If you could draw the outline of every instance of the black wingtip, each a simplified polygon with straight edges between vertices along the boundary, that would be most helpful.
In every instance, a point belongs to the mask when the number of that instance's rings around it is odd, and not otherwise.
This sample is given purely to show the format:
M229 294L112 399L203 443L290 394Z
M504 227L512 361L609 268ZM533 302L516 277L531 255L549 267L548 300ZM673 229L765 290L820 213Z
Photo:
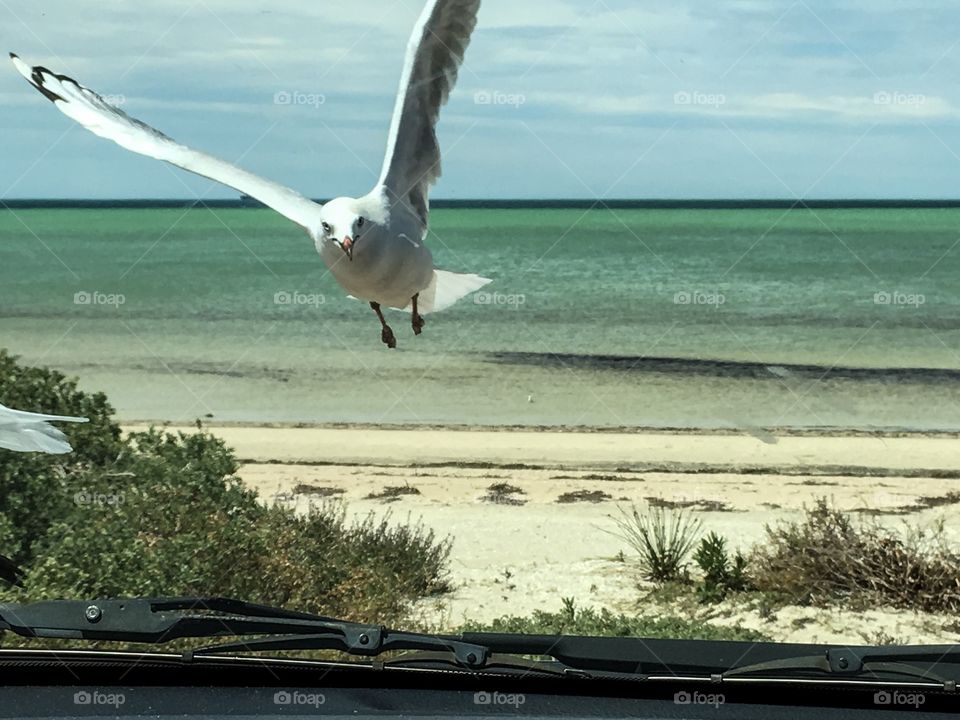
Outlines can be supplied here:
M35 66L32 68L31 81L35 88L49 100L53 102L60 101L66 101L63 97L49 89L45 85L44 74L49 75L61 80L68 79L63 76L57 75L45 67L41 66Z

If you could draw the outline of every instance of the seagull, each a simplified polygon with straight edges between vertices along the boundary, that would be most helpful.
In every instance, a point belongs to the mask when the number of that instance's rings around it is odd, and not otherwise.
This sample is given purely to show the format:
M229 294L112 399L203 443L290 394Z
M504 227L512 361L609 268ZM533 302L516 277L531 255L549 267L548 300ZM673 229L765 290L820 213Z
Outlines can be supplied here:
M488 278L436 269L425 241L428 227L428 191L440 175L440 150L435 130L440 111L454 85L476 21L480 0L428 0L413 30L408 46L389 132L386 153L379 178L371 191L360 198L338 197L322 206L293 190L250 173L230 163L188 147L111 105L100 95L69 78L41 66L30 66L13 53L9 54L18 72L62 112L90 131L136 153L159 159L226 185L255 198L304 228L335 279L351 297L367 301L381 323L381 341L390 348L396 348L396 337L383 315L382 306L410 311L413 333L419 336L424 325L423 314L441 311L490 282Z
M22 578L23 570L10 559L0 554L0 578L18 587L23 587Z
M63 433L49 422L68 422L83 423L89 420L84 417L62 416L27 412L10 409L0 404L0 448L22 452L42 452L52 454L63 454L71 452L72 448Z

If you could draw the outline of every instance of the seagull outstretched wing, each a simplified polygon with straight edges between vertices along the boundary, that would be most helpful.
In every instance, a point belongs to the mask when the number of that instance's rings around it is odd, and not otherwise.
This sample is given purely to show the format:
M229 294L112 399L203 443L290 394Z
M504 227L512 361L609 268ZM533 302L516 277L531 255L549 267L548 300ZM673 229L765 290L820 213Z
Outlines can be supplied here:
M426 5L411 35L391 124L384 163L378 183L386 187L389 201L404 200L415 209L424 225L427 221L429 188L441 175L440 150L435 131L440 110L453 87L473 30L476 24L480 0L430 0Z
M10 57L20 74L66 115L97 135L106 138L131 151L168 162L181 168L224 184L255 198L306 229L318 228L320 205L293 190L250 173L228 162L180 144L164 134L111 105L98 94L64 75L57 74L41 66L32 67L11 52Z

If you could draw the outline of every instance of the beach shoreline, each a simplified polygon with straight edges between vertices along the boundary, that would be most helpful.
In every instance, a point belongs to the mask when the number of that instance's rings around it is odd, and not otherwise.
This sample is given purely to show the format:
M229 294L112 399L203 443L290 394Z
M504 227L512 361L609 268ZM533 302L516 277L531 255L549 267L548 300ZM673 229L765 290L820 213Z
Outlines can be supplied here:
M709 432L591 432L380 426L266 426L219 424L203 427L233 448L242 465L237 474L266 503L280 503L304 513L322 502L341 502L349 519L389 516L394 523L419 523L452 542L449 569L453 592L421 602L415 610L424 627L452 629L466 621L489 622L504 615L528 615L537 610L559 611L566 596L579 605L627 613L694 613L710 621L754 628L779 641L859 643L885 632L916 642L957 642L960 638L949 617L880 608L867 613L789 606L768 617L755 607L697 606L679 609L650 603L628 546L614 531L619 509L655 505L686 509L702 521L704 532L717 531L743 551L765 540L767 527L798 519L821 498L854 517L896 528L944 522L946 541L960 544L960 475L956 437L916 433L898 436L784 435L771 444L751 436ZM167 431L198 432L196 425L167 425ZM490 489L497 485L513 489L501 496Z
M869 434L797 434L772 436L774 441L735 433L654 431L610 432L521 429L478 429L469 427L337 425L256 425L227 423L203 425L203 429L224 440L243 462L313 465L392 465L523 466L553 468L660 470L682 473L750 472L802 472L870 476L904 472L915 475L929 473L942 477L960 476L956 435L931 433ZM197 425L156 424L172 432L197 433ZM126 430L145 430L149 425L124 424Z
M626 434L740 436L769 435L775 437L928 437L960 439L960 430L932 429L849 427L802 427L792 426L749 428L702 426L610 425L523 424L515 423L488 424L478 423L382 422L309 422L242 420L199 420L206 429L229 428L300 429L331 430L390 430L468 432L532 432L543 433ZM182 421L131 417L120 420L123 427L139 429L150 426L180 428L189 427Z

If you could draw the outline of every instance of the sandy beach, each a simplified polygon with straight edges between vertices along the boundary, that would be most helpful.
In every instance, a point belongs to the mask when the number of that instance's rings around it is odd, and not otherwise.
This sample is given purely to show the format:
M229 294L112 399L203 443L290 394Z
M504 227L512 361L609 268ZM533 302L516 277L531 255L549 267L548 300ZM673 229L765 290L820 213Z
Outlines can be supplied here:
M235 449L243 464L239 474L267 502L286 502L301 510L332 496L343 501L352 516L389 512L397 522L417 521L452 539L450 570L455 592L419 607L424 624L451 627L467 619L485 621L507 614L526 615L536 609L559 610L562 597L573 597L579 605L632 613L678 611L640 600L645 592L626 543L614 533L618 508L658 501L691 508L702 519L704 528L726 535L733 546L746 549L765 538L765 525L798 517L799 510L826 496L839 508L886 524L928 524L943 518L950 541L960 541L960 504L942 499L960 488L959 439L948 435L786 435L775 438L715 433L677 432L577 432L432 428L215 426L208 429ZM957 642L960 628L953 617L881 609L869 613L787 606L772 616L753 607L722 605L683 608L684 613L722 623L756 628L778 640L863 643L881 632L908 642ZM518 490L490 501L489 486L504 482ZM196 427L170 427L193 433ZM390 488L406 488L392 497Z

